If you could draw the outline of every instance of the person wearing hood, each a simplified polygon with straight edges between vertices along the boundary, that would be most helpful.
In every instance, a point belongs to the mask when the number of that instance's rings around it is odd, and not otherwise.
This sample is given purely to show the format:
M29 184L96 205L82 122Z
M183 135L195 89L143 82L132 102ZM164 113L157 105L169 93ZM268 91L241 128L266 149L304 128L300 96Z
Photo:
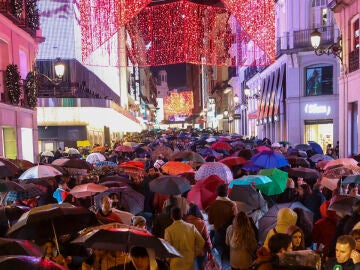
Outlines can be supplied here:
M268 249L268 242L272 235L279 233L286 233L289 226L291 225L295 225L297 221L297 215L292 209L288 208L283 208L278 211L277 218L276 226L268 231L267 235L264 242L263 246Z

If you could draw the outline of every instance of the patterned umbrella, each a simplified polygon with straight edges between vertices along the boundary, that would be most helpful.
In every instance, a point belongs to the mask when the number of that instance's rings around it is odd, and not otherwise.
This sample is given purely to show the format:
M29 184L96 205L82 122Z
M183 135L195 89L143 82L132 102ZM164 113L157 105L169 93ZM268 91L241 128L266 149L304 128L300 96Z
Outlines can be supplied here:
M129 146L124 145L121 145L117 146L114 150L117 152L125 152L127 153L134 152L133 148Z
M89 154L86 158L86 161L92 164L96 163L97 162L104 161L106 160L105 156L100 153L93 153Z
M211 175L216 175L218 176L228 184L229 182L233 180L233 175L229 167L222 163L218 162L208 162L202 165L201 165L197 172L195 174L195 180L197 181L206 178Z
M166 146L158 146L153 150L151 154L152 160L157 160L159 155L162 154L166 159L170 160L173 153L172 149Z
M332 160L327 163L324 167L325 170L330 167L338 165L342 165L344 166L348 165L357 166L358 162L354 159L352 158L341 158L333 160Z
M57 175L61 175L62 174L60 171L49 165L37 165L27 170L23 173L20 175L18 179L22 180L29 179L38 178L53 177Z
M27 199L34 198L43 194L44 194L44 192L42 188L37 185L36 185L32 183L28 184L21 185L23 188L23 190L13 190L7 193L6 198L7 201L22 201Z

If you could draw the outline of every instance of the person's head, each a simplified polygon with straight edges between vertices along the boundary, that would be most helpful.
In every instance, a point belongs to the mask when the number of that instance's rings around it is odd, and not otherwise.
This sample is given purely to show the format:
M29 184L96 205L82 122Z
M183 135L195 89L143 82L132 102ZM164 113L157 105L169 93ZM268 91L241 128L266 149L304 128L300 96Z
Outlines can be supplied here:
M311 190L310 186L306 183L303 184L301 184L300 187L299 185L297 190L299 195L302 196L311 194Z
M220 197L225 197L227 196L228 188L226 184L222 184L218 186L217 189L217 195Z
M241 211L234 217L233 222L233 226L240 227L247 227L251 226L249 219L246 214L245 212Z
M351 236L353 236L356 242L356 250L358 250L359 252L360 248L360 229L353 229L350 233Z
M199 218L203 219L203 216L198 206L194 203L190 203L189 206L188 214Z
M180 208L178 207L173 207L171 210L171 218L174 220L180 220L182 217L182 213Z
M354 203L353 208L353 214L356 215L360 215L360 200L358 200Z
M111 201L110 197L106 196L104 196L101 200L101 209L104 214L106 214L110 212L111 210Z
M349 184L348 190L348 194L351 196L357 196L359 195L358 190L358 186L356 184L352 183L353 184Z
M292 239L290 235L282 233L277 233L270 237L268 244L269 249L272 254L280 254L292 250Z
M143 228L141 229L146 229L147 227L146 223L146 219L142 216L133 216L131 220L132 221L132 225L136 227Z
M44 256L47 257L51 257L56 255L56 251L55 244L53 241L49 240L45 242L42 246L42 248L44 252Z
M349 235L342 235L338 237L336 243L335 251L337 263L344 263L348 261L350 259L351 253L356 247L356 242L353 236Z
M130 253L130 257L134 266L136 270L149 270L150 268L150 260L149 255L146 248L137 246L135 246L131 248Z
M294 225L290 225L287 230L287 234L291 236L292 240L292 248L294 251L299 250L305 250L304 234L302 230L298 226Z
M119 201L119 197L117 193L111 193L109 196L109 197L111 200L111 206L115 208L119 207L118 206Z

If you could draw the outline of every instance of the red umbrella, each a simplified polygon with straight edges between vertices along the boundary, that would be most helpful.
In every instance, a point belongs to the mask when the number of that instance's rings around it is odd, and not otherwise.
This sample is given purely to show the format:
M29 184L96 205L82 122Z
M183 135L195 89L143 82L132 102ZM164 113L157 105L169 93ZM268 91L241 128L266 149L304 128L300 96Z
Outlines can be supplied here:
M244 164L245 163L248 161L244 157L240 157L230 156L231 157L227 157L219 161L219 162L223 163L229 167L231 169L235 166Z
M231 145L225 142L217 142L213 144L212 143L211 148L214 150L230 150L232 149Z
M102 146L96 146L98 147L94 147L92 150L92 152L102 152L106 151L106 147Z
M271 151L271 148L270 148L266 146L262 145L257 147L256 146L256 150L259 152L266 151Z
M123 145L121 145L117 146L114 150L117 152L129 152L127 153L132 152L134 151L132 147L127 146Z
M226 182L216 175L212 175L208 177L197 182L196 183L189 192L187 196L187 200L196 204L199 208L203 210L207 208L216 198L217 197L217 193L216 191L218 186L225 183Z
M119 165L121 167L135 167L144 169L145 165L144 166L144 162L138 161L126 161L128 162L124 162Z

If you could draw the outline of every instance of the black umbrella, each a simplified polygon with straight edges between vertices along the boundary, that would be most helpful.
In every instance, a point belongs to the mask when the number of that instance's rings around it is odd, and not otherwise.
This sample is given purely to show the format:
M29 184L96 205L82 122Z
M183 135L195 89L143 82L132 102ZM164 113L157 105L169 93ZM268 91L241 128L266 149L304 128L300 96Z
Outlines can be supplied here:
M358 200L359 199L354 196L346 195L336 195L331 198L328 209L331 210L333 210L339 212L343 214L352 215L353 210L352 209L353 206Z
M48 239L54 236L57 245L57 235L72 234L86 227L97 224L97 220L94 213L83 207L77 207L67 203L60 204L50 204L34 208L23 214L15 224L11 226L7 234L8 237L22 239L31 239L35 240L40 239Z
M149 183L149 187L151 191L163 194L176 195L181 194L191 189L190 183L189 182L186 178L178 176L168 175L165 175L158 177Z
M27 240L19 240L8 238L0 238L0 256L7 255L23 255L40 257L44 254L41 248L35 244Z
M93 230L89 231L72 241L72 243L82 244L89 248L129 252L132 246L139 246L153 249L157 258L166 258L181 257L181 254L169 243L163 239L156 237L147 231L124 225L122 225L115 228L101 228L97 227Z
M23 188L23 190L15 190L11 191L7 194L6 199L8 201L21 201L39 196L44 194L44 192L42 188L32 183L27 184L21 185Z
M253 186L249 185L234 185L231 190L230 195L229 193L229 198L234 201L239 201L244 203L250 207L252 212L252 210L259 210L267 206L267 203L263 197Z
M0 192L6 192L14 190L21 191L25 189L22 186L17 183L13 181L5 180L0 180Z
M288 171L289 178L290 177L301 177L305 179L316 179L320 178L321 175L320 172L314 169L313 169L301 167L297 168L290 168Z
M351 183L360 184L360 175L350 175L346 177L345 178L342 183L343 184L349 184Z
M42 259L41 257L29 256L15 255L13 256L0 256L0 269L11 269L32 270L63 270L67 269L49 260Z

